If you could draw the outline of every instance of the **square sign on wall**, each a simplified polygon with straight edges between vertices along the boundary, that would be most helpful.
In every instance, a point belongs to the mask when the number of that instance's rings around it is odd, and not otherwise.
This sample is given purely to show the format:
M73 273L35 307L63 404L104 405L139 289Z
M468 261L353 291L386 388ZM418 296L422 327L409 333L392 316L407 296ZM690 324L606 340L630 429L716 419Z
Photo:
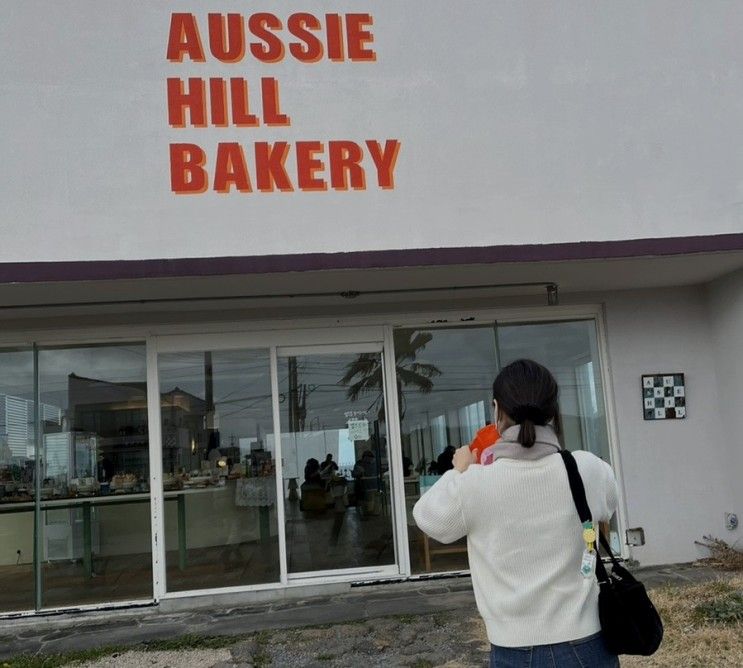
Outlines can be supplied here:
M686 417L686 401L684 373L679 373L642 375L642 385L644 416L644 420L682 419Z

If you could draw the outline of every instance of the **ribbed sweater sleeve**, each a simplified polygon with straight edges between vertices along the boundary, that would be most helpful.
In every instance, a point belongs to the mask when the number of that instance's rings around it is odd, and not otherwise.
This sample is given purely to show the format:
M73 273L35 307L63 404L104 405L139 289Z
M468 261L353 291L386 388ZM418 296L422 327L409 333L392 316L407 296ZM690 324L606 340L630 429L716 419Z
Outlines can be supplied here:
M609 464L589 453L584 451L577 451L573 453L586 488L588 498L592 499L591 508L594 521L608 522L617 509L618 501L618 485L613 471Z
M467 535L467 525L464 517L460 486L462 474L454 469L448 471L418 500L413 509L413 516L419 528L430 537L442 543L451 543Z

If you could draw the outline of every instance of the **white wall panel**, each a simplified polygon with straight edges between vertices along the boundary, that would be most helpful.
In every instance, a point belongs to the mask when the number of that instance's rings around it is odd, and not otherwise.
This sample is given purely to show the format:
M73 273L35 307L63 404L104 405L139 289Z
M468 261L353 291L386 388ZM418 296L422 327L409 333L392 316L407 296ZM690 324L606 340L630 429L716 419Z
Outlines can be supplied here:
M727 479L724 487L727 491L727 504L723 511L736 513L740 522L743 518L743 272L739 272L713 283L708 287L708 315L712 330L712 345L714 346L722 433L722 455ZM733 531L720 531L719 537L730 543L736 543L739 549L743 548L743 527Z
M708 316L706 295L703 288L681 288L677 289L618 292L606 296L606 313L612 378L616 403L620 455L625 488L628 527L644 527L647 544L633 550L633 556L644 565L692 560L707 554L693 543L707 533L727 538L723 522L724 512L732 501L733 492L730 486L728 431L721 418L719 389L716 374L719 358ZM687 394L687 418L680 420L644 421L640 386L642 373L684 372ZM743 329L737 327L728 332L739 342L743 336Z
M0 149L3 158L0 262L240 256L357 250L566 242L731 233L741 230L743 190L740 116L743 109L743 4L718 0L597 3L588 0L515 2L472 0L455 6L442 0L341 2L281 0L263 4L194 0L184 7L198 18L204 48L208 48L207 13L272 11L285 22L292 12L372 14L376 62L300 63L287 56L276 64L263 64L250 57L228 65L207 54L206 62L167 62L166 49L171 12L185 10L181 1L123 2L116 0L6 0L0 10ZM240 142L250 163L255 141L289 141L288 173L295 177L294 145L299 141L366 141L400 140L394 189L380 190L366 154L366 191L290 192L175 195L170 191L169 143L193 142L204 148L211 171L218 142ZM283 111L292 117L291 127L169 127L166 101L166 77L244 77L257 88L260 77L276 77Z

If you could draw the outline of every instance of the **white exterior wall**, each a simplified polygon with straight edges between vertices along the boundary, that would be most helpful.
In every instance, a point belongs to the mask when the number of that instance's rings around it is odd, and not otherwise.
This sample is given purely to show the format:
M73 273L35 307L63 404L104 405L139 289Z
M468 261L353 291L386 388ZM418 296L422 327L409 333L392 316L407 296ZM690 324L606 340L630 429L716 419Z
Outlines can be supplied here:
M708 285L708 317L712 332L712 343L715 354L718 394L723 442L721 452L727 478L725 488L729 501L724 511L737 513L740 522L743 514L743 271L737 273ZM729 542L737 542L738 548L743 548L743 529L739 528L736 532L722 531L720 537Z
M734 535L724 529L724 513L733 502L728 421L720 407L719 367L726 362L720 357L721 348L714 345L716 323L708 318L707 295L703 287L661 290L631 291L610 294L605 297L611 380L613 384L628 527L644 527L647 545L632 549L632 556L643 565L690 561L707 554L693 542L709 534L728 540ZM640 386L642 373L684 372L687 394L687 418L682 420L644 421ZM743 337L743 303L739 296L738 315L725 324L730 348L740 344ZM741 398L741 376L729 368L729 383L736 383ZM725 402L731 412L739 411L735 422L741 423L740 410L731 399Z
M0 11L0 151L7 169L0 181L1 263L252 256L603 241L740 233L743 228L743 153L739 150L743 91L743 3L658 0L613 4L583 0L515 2L472 1L455 13L444 0L352 3L282 0L256 5L209 0L130 3L114 0L10 0ZM694 543L708 533L733 543L743 535L724 528L724 512L743 513L743 272L704 286L564 296L563 302L605 303L610 365L603 370L613 388L618 460L624 487L625 527L644 527L648 544L631 552L642 565L692 560L707 553ZM278 192L173 194L168 144L192 141L205 149L211 185L216 148L221 141L242 143L255 189L254 143L322 141L325 162L318 176L329 181L329 141L400 141L393 188L381 189L366 154L366 189ZM207 13L272 11L285 22L292 12L368 12L373 18L375 62L259 63L247 56L241 63L223 64L208 54ZM172 127L168 124L166 78L246 77L255 91L260 77L275 77L280 86L282 110L293 118L290 127ZM688 417L677 421L644 421L639 378L644 373L679 371L687 377ZM198 17L207 62L168 62L165 56L171 14L187 11ZM27 517L8 518L0 561L32 554ZM119 550L122 536L103 534L103 552ZM298 166L291 150L285 167L296 185ZM336 308L307 306L298 319ZM147 514L144 504L129 520L130 529ZM143 308L130 323L147 322L151 312ZM123 287L111 284L95 294L114 294ZM165 507L172 541L172 504ZM35 323L21 335L32 341ZM125 313L104 322L129 321Z
M721 0L600 3L585 0L510 2L471 0L456 11L444 0L333 2L286 0L241 4L224 0L125 2L118 0L5 0L0 11L0 146L5 169L0 185L1 262L204 257L571 242L737 233L743 220L743 153L738 150L743 102L743 4ZM285 25L279 33L286 44L296 40L285 31L291 13L363 12L371 14L375 62L298 62L288 55L276 63L261 63L249 55L235 64L222 63L209 53L207 13L273 11ZM261 77L274 77L280 85L281 110L292 118L290 127L171 127L168 120L166 78L246 78L256 91ZM218 142L243 144L255 189L254 143L286 141L292 146L285 166L295 185L294 192L172 194L168 144L191 142L205 149L211 186ZM294 147L297 141L323 141L321 178L328 180L328 141L400 141L394 189L380 190L374 165L365 149L366 190L299 191ZM198 21L206 62L168 62L166 52L172 12L192 12Z

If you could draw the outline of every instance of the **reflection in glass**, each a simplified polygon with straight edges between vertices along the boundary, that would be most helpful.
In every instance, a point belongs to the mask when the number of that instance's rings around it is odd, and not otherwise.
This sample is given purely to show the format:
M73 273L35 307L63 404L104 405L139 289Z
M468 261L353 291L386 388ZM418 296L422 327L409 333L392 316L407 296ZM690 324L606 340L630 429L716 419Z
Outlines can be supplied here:
M412 517L412 508L417 500L444 472L452 467L451 459L455 448L469 443L479 429L491 419L492 384L497 371L496 334L493 326L423 329L397 329L394 335L403 458L406 470L405 487L411 566L413 573L440 571L464 570L468 568L465 540L446 547L425 536L417 527Z
M442 546L424 536L413 523L410 511L420 494L430 487L451 464L452 449L470 443L478 430L492 420L492 384L499 368L519 358L530 358L548 367L558 380L563 431L561 439L568 450L586 449L609 461L609 446L595 324L594 320L520 325L463 327L421 330L396 329L395 336L403 454L411 463L412 472L405 480L409 525L412 572L456 570L467 568L465 545ZM614 519L612 540L619 545Z
M33 508L35 455L34 448L33 353L28 351L0 351L0 612L34 609L34 515Z
M588 450L609 462L609 446L595 324L593 320L580 321L500 326L498 330L498 344L502 364L505 365L519 358L530 358L548 368L558 381L562 430L561 442L570 450Z
M588 450L610 463L611 461L595 320L502 326L498 328L498 341L501 360L504 365L522 357L528 357L547 367L554 375L558 383L562 430L560 440L568 450ZM611 523L610 535L612 547L619 553L620 544L616 514Z
M395 563L395 557L390 504L390 480L385 423L382 360L381 353L303 355L279 359L279 388L281 411L283 472L285 496L288 573L296 573L388 565Z
M152 588L145 346L138 344L124 345L45 349L39 351L40 420L42 437L41 484L42 606L56 607L98 602L152 598Z
M167 591L179 591L276 582L280 580L274 451L269 353L262 351L211 351L159 354L158 364L161 399L163 478L165 505Z

